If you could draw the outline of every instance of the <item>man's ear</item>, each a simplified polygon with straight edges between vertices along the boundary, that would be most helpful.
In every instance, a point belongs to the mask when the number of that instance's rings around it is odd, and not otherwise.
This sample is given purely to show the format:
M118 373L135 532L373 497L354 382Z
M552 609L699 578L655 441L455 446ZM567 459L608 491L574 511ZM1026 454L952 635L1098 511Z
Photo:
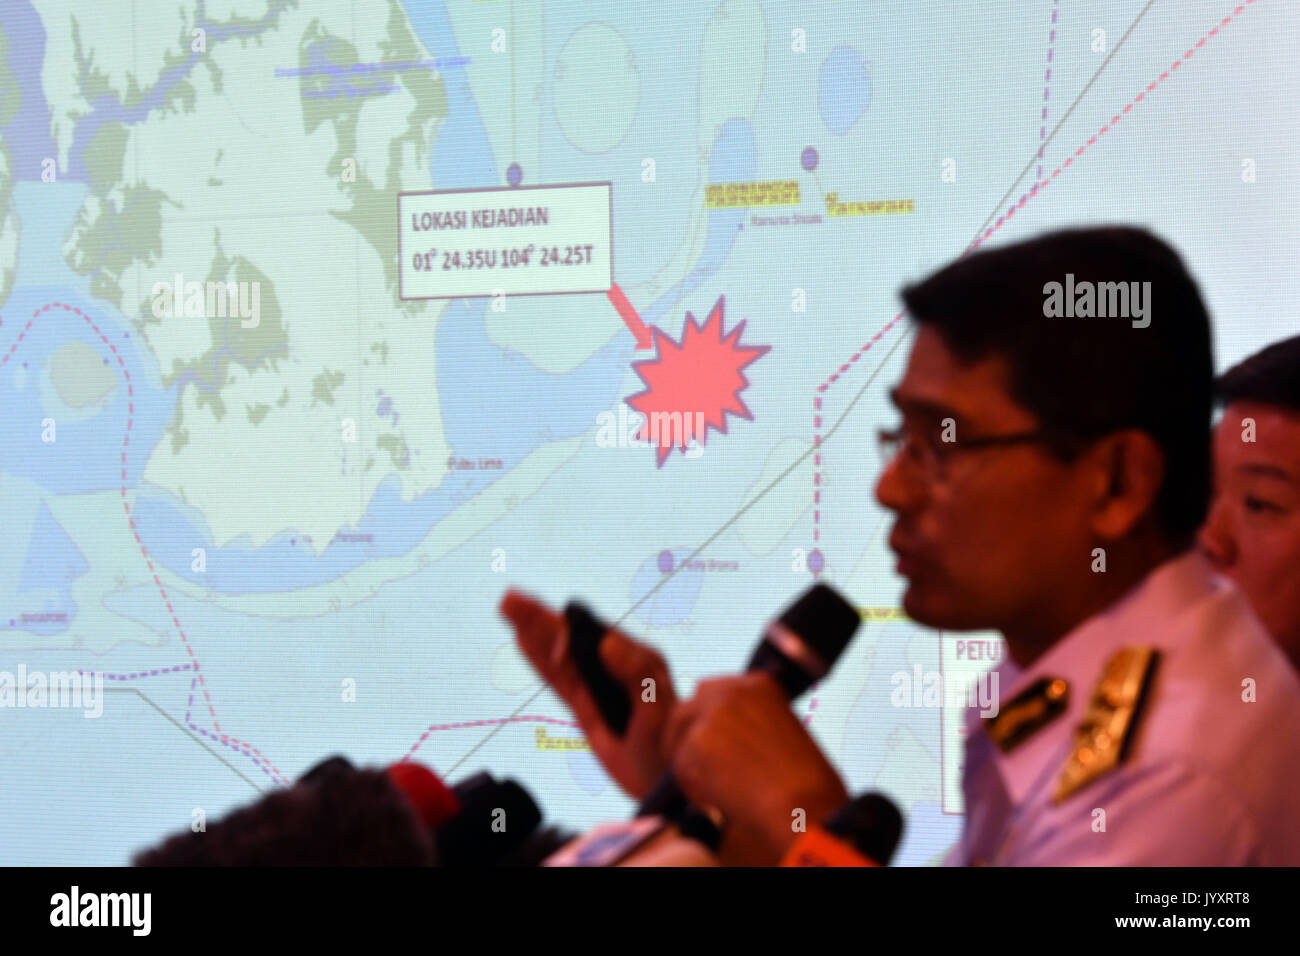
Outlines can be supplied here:
M1148 516L1153 516L1165 478L1165 455L1151 434L1138 429L1126 429L1108 435L1097 442L1088 454L1095 476L1090 522L1091 529L1101 539L1114 541L1126 537Z

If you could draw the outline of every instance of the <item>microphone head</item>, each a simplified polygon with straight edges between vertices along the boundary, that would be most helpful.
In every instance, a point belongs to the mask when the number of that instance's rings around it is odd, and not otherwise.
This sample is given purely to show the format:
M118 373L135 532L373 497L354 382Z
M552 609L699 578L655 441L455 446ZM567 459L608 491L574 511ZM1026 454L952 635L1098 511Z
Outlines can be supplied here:
M801 638L826 664L828 669L834 665L861 623L861 618L856 608L831 587L823 583L817 583L811 587L780 616L778 622Z
M461 812L434 831L438 866L491 866L499 864L525 843L541 823L542 815L539 807L523 787L513 780L497 781L486 773L480 773L453 788L461 806Z
M455 816L462 809L457 795L426 767L418 763L404 760L389 766L386 771L392 784L404 794L424 824L430 828L436 828Z
M838 811L825 825L826 830L850 843L865 855L882 866L887 865L901 838L903 827L903 817L892 801L880 794L872 792L863 795L851 801Z
M749 669L765 671L773 676L793 699L830 671L860 625L861 619L858 611L833 589L821 582L810 588L775 621L769 627L749 662Z

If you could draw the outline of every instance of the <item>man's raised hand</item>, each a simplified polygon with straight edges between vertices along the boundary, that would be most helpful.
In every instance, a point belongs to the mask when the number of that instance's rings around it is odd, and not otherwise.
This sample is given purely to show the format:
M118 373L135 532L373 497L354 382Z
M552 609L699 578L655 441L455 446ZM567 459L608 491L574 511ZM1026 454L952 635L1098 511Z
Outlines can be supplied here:
M503 599L499 609L514 628L518 645L536 671L570 707L593 750L611 776L627 793L638 799L648 793L669 766L669 756L662 749L663 732L678 703L666 663L655 650L610 627L599 647L600 659L613 678L625 688L632 711L625 736L618 737L604 721L570 654L568 630L563 616L525 594L510 589Z

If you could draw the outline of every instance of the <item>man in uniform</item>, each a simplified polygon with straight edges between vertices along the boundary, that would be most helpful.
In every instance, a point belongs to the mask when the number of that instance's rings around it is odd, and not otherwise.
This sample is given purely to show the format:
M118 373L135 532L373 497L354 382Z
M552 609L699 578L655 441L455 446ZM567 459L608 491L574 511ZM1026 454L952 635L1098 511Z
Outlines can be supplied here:
M1300 864L1300 827L1292 796L1300 775L1300 683L1232 583L1216 576L1193 545L1209 499L1212 363L1209 319L1196 285L1173 249L1142 229L1104 228L1064 231L963 258L902 293L917 330L904 379L890 392L902 423L881 435L892 456L877 486L877 498L897 516L889 540L907 585L903 607L918 622L948 631L995 629L1003 633L1009 654L999 669L1000 707L995 717L969 713L963 784L968 820L950 863L1013 865ZM848 800L844 785L768 675L752 674L702 682L690 700L654 710L635 702L628 746L610 740L580 685L555 678L563 637L549 636L539 608L517 606L510 612L531 659L574 706L597 751L621 780L643 779L670 765L687 797L725 818L722 860L775 863L788 855L798 836L791 820L826 821ZM666 682L663 662L620 635L605 654L615 674L633 689L641 671Z
M1262 622L1296 667L1300 669L1300 335L1269 346L1226 372L1217 383L1218 399L1226 408L1214 432L1214 491L1209 516L1200 533L1200 546L1220 573L1232 579L1247 597Z

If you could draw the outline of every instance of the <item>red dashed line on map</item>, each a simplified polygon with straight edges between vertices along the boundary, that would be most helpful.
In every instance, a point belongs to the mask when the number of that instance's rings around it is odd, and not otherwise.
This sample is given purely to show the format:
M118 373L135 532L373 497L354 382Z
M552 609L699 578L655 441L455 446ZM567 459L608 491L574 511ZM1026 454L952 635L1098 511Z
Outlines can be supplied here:
M543 716L527 716L520 716L453 723L434 724L429 726L401 760L409 761L414 753L419 749L432 733L445 730L476 727L498 726L503 724L525 722L543 723L581 729L579 724L573 721Z
M134 391L130 373L119 351L90 316L77 307L53 301L38 309L26 323L8 350L0 359L0 368L7 364L38 318L46 312L57 309L77 315L90 327L115 357L125 381L127 392L127 420L120 459L121 496L124 510L133 536L147 564L153 580L190 659L190 663L123 674L81 670L83 674L101 673L106 680L124 681L188 670L193 672L186 708L185 722L191 730L250 758L274 781L287 785L291 782L255 747L221 731L212 700L200 669L200 664L137 528L127 497L127 457L134 416ZM431 725L402 759L407 761L432 733L445 730L532 721L577 728L577 724L568 720L539 716L513 717ZM191 718L196 690L201 693L212 720L212 731L197 725Z
M1256 0L1245 0L1203 36L1166 70L1150 83L1083 144L1045 179L1041 179L963 252L959 258L965 258L998 230L1030 199L1047 186L1101 137L1161 84L1236 17L1240 16ZM887 332L904 316L905 309L898 313L832 375L818 386L813 399L814 454L813 499L813 545L820 543L822 457L820 452L822 423L823 394L843 375ZM817 705L816 688L814 684L812 699L803 723L808 724ZM1054 8L1049 44L1055 43L1056 12ZM1047 75L1044 83L1050 83L1052 54L1049 47ZM819 576L824 559L811 568L815 580ZM1046 118L1048 92L1045 88L1043 114ZM1041 165L1037 174L1041 177Z
M78 316L91 328L113 355L124 378L127 394L127 417L120 460L121 494L123 508L130 528L172 622L190 659L188 666L194 672L189 703L184 720L190 728L232 749L250 756L273 780L288 784L287 778L256 748L221 731L210 694L203 677L198 659L178 618L150 555L139 534L127 496L127 457L134 417L134 386L122 355L90 316L77 307L58 302L53 302L40 307L27 322L8 351L0 359L0 368L8 363L37 319L50 310L61 310ZM193 696L196 687L201 692L212 722L212 732L201 728L191 719Z
M969 255L1006 223L1030 199L1044 189L1102 136L1169 77L1200 48L1257 0L1245 0L1189 49L1117 113L1046 178L1040 180L964 251L959 259ZM813 399L814 445L814 508L813 541L820 542L820 492L822 469L820 448L822 423L822 395L869 349L903 317L905 310L898 313L829 378L818 386ZM1056 37L1052 30L1052 43Z
M191 729L254 760L272 779L287 785L289 781L257 748L221 732L211 697L200 669L200 665L138 531L126 495L126 461L134 415L134 394L130 374L117 348L86 313L74 306L53 302L39 308L23 327L0 361L0 368L9 362L38 317L53 309L61 309L81 317L112 352L125 378L128 400L128 414L121 455L121 498L132 534L148 566L164 604L191 660L190 664L127 675L105 675L108 679L125 680L188 669L193 672L185 720ZM998 230L1030 199L1047 186L1146 97L1178 70L1178 68L1256 0L1245 0L1128 103L1046 178L1040 180L962 253L962 258L971 253ZM905 311L900 311L818 387L814 396L814 541L820 541L822 395L903 317ZM402 759L407 761L434 732L460 728L489 726L520 722L539 722L571 727L579 726L572 721L540 716L519 716L484 720L430 725ZM194 692L201 691L213 725L212 732L200 727L191 720ZM809 722L818 702L814 695L805 722Z

